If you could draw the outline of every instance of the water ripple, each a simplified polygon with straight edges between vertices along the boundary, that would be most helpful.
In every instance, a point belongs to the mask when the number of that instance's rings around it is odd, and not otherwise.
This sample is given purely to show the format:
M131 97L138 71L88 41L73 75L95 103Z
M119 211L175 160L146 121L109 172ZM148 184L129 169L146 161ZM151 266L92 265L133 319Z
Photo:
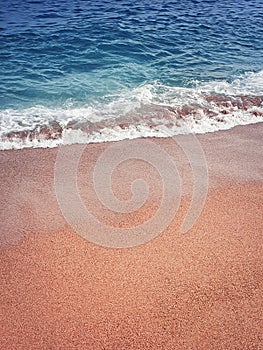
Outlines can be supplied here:
M250 71L260 71L263 66L263 44L262 40L263 4L262 0L239 1L169 0L143 0L138 3L131 0L99 0L95 2L88 1L54 0L43 1L31 0L7 0L1 4L0 15L0 75L1 85L0 108L23 108L40 104L53 103L57 100L65 102L69 98L81 104L98 101L102 96L106 96L111 88L113 94L120 92L120 88L135 88L139 85L157 81L168 86L189 86L193 81L232 80L238 75ZM22 81L24 87L22 103L20 85Z

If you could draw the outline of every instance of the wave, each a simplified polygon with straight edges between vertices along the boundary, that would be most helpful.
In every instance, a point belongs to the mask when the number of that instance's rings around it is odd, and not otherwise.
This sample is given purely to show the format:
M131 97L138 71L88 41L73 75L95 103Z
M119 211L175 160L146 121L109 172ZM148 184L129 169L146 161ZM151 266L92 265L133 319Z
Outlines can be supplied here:
M212 132L231 128L237 125L244 125L263 121L263 70L256 73L248 73L229 83L225 81L214 81L207 83L196 83L194 87L189 88L165 86L156 82L152 84L145 84L134 89L123 91L119 96L113 95L105 96L104 103L99 102L87 106L75 107L69 104L62 108L49 108L42 106L36 106L20 110L8 109L0 111L0 149L18 149L28 147L54 147L64 144L103 142L142 137L166 137L181 134Z

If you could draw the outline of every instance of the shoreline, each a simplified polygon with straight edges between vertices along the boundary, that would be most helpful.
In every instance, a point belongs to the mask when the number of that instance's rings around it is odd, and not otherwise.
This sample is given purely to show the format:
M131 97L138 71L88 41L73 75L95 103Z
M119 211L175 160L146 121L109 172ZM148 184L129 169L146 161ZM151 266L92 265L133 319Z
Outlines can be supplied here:
M254 120L249 123L239 124L226 128L220 128L215 130L199 131L186 133L182 133L169 135L169 127L165 132L165 136L161 135L157 136L149 130L147 136L136 136L129 134L128 123L120 122L117 126L121 132L126 131L129 135L122 138L116 138L116 135L110 137L113 138L106 141L91 134L92 138L89 139L84 129L79 129L69 128L64 130L64 131L76 133L75 137L83 141L79 142L75 142L69 143L70 133L66 137L66 144L60 143L62 140L61 138L63 130L56 122L50 124L51 129L44 127L40 128L39 135L36 130L28 131L10 132L5 140L6 143L10 137L10 144L14 141L24 141L28 138L29 145L21 145L21 148L0 148L0 151L17 151L25 149L49 149L72 146L79 145L109 144L120 142L127 140L148 139L158 140L185 137L190 135L198 137L213 134L217 134L223 132L227 132L237 128L249 127L260 124L263 124L263 120L257 121ZM41 147L38 140L33 137L42 136L41 143ZM256 119L259 115L255 112ZM116 130L112 129L113 135ZM103 135L103 131L98 133ZM131 131L134 133L135 129ZM52 128L54 129L52 133Z
M263 123L236 127L230 130L197 136L206 158L209 180L208 191L204 207L193 228L184 235L179 231L190 204L193 186L192 170L187 158L171 139L154 139L175 161L182 186L181 202L173 219L163 232L146 244L126 249L110 249L93 244L74 232L61 213L54 193L54 170L58 149L32 149L12 150L0 152L1 218L0 262L1 270L1 303L3 307L0 314L2 349L79 349L220 349L259 349L262 345L262 295L262 200L263 196L262 147ZM91 171L99 156L110 146L106 144L89 144L82 156L78 171L78 182L86 207L108 225L129 226L135 227L154 213L160 201L158 173L141 160L122 164L113 175L113 190L122 200L130 198L130 182L144 174L151 190L156 190L140 210L127 214L113 215L100 205L90 187L92 183ZM64 146L74 153L81 145ZM122 152L124 144L116 142L117 150ZM196 167L203 165L197 162Z

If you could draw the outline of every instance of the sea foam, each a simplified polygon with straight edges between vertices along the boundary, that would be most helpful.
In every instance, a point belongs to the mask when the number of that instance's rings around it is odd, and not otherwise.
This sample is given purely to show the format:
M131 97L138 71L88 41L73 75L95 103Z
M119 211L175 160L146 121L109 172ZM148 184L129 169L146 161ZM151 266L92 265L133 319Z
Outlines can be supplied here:
M8 109L0 111L0 150L29 147L54 147L65 144L117 141L118 140L142 137L167 137L180 134L205 133L228 129L238 125L244 125L263 121L263 71L255 73L248 73L236 79L231 83L224 81L212 81L208 83L195 83L193 87L176 87L163 85L157 82L141 85L133 89L125 89L118 95L107 95L104 103L99 102L87 105L76 106L66 105L59 108L53 108L37 105L30 108L18 110Z

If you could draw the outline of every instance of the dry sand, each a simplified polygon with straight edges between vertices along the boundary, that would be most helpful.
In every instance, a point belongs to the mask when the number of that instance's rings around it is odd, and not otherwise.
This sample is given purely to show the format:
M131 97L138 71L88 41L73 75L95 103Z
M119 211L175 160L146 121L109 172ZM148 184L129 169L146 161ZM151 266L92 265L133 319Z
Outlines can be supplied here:
M192 186L191 169L187 160L170 139L156 140L176 161L184 192L179 209L169 226L153 240L141 246L125 249L110 249L93 244L74 232L60 212L54 190L54 167L58 149L29 149L0 152L1 229L0 268L1 309L0 316L0 349L6 350L35 349L117 349L262 349L262 233L263 229L262 218L263 181L262 142L263 123L215 133L197 136L206 155L209 174L209 191L202 213L193 228L185 235L180 234L180 228L189 206ZM121 199L127 199L130 193L128 182L136 175L146 174L150 190L154 192L141 210L135 213L114 215L100 205L91 189L92 182L91 173L97 158L110 144L95 144L87 147L79 168L79 184L83 191L83 202L105 223L119 227L131 227L151 217L160 201L160 194L157 189L158 175L145 162L133 161L118 168L113 175L113 189ZM72 151L81 146L70 146Z

